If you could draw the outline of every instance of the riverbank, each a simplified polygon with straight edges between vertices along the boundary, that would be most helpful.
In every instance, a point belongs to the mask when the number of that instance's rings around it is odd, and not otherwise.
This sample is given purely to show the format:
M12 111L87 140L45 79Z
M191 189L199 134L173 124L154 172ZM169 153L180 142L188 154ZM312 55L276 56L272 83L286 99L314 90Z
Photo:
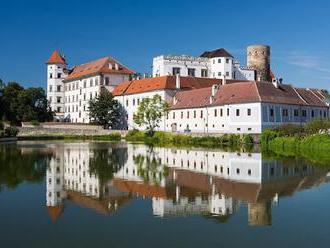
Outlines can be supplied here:
M58 134L52 134L36 135L30 136L26 135L22 136L18 136L17 138L19 141L26 140L89 140L110 141L119 141L122 139L122 135L118 132L114 132L110 134L100 135L78 135Z
M149 145L162 146L175 146L180 147L184 146L189 147L207 147L211 148L220 147L218 148L227 147L236 147L243 146L248 147L253 146L254 142L253 136L249 135L243 135L243 136L232 134L226 134L219 136L195 136L191 134L181 134L162 132L155 132L153 136L151 136L144 132L136 130L132 130L125 136L125 140L131 142L139 142L144 143Z
M262 145L263 150L268 150L279 156L292 157L303 157L317 164L326 166L330 166L330 135L326 134L317 134L309 136L285 137L273 137L267 141L263 140Z

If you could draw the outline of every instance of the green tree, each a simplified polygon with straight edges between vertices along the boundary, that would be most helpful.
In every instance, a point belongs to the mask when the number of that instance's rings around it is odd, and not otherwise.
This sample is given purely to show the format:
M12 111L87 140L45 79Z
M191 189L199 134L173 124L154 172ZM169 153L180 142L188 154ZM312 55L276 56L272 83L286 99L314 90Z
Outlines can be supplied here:
M98 97L89 101L89 115L91 119L91 121L99 124L106 128L110 126L113 128L117 123L120 118L120 105L117 100L115 100L113 96L108 90L104 89L103 89Z
M2 88L2 102L1 104L3 108L2 111L3 118L14 123L18 123L19 121L19 117L17 111L19 105L18 100L18 95L25 89L18 84L18 83L14 82L10 82Z
M154 134L156 128L159 127L159 124L163 115L167 112L168 106L166 102L162 100L160 95L156 94L151 98L144 98L141 102L138 108L136 115L134 115L134 121L137 125L141 126L145 126L149 134L152 135Z

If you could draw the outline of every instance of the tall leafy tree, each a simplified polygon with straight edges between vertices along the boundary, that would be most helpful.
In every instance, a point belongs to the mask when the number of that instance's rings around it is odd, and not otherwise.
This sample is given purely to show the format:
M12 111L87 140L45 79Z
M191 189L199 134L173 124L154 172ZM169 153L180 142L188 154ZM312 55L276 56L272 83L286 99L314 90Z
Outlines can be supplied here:
M3 115L4 119L15 123L18 123L20 120L17 110L19 105L18 98L19 94L25 89L17 83L15 82L10 82L6 85L5 85L2 91L2 97Z
M97 123L101 125L105 128L111 127L115 127L118 122L120 118L120 109L121 109L120 105L117 100L115 100L113 96L108 90L104 89L102 89L100 95L94 99L89 100L89 116L91 119L91 121Z
M144 98L141 102L138 108L137 112L134 116L134 121L137 125L141 126L145 126L149 134L152 135L154 134L156 128L159 127L159 124L163 115L167 112L168 106L168 104L163 100L162 99L160 95L156 94L151 98Z

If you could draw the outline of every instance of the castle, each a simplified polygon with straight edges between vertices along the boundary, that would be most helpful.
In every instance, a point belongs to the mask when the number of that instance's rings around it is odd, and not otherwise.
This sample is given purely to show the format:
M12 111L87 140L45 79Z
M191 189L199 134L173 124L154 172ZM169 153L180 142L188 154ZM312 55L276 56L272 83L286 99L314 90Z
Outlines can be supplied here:
M296 88L289 84L285 84L282 79L277 79L271 71L270 60L270 47L266 45L252 45L247 48L247 66L243 67L229 52L222 48L216 50L203 52L199 57L183 55L179 56L167 55L158 56L153 59L152 77L133 79L134 71L130 69L111 57L107 57L68 69L65 59L55 50L47 62L48 73L47 94L51 107L56 113L56 118L70 122L87 123L91 121L88 115L88 101L98 96L101 89L105 88L111 92L124 108L125 121L121 124L120 129L146 128L137 126L133 121L133 117L139 105L143 98L159 95L170 104L169 112L162 119L159 130L177 132L218 133L261 133L263 129L287 123L302 124L314 118L329 118L329 103L328 96L325 91L307 88Z

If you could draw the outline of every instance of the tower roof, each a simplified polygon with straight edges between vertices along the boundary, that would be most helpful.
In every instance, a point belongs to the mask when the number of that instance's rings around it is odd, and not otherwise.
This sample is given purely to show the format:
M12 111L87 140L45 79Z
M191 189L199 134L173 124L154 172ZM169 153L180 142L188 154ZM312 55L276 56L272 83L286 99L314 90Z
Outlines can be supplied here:
M219 48L221 49L217 49L212 51L206 51L202 54L199 56L202 57L212 58L217 57L229 57L233 58L233 56L227 51L223 48Z
M47 210L49 215L50 215L51 220L55 223L57 221L59 217L62 213L64 209L64 206L62 205L58 205L60 206L47 206Z
M50 57L46 63L47 64L66 64L66 61L65 60L60 54L57 50L54 50Z

